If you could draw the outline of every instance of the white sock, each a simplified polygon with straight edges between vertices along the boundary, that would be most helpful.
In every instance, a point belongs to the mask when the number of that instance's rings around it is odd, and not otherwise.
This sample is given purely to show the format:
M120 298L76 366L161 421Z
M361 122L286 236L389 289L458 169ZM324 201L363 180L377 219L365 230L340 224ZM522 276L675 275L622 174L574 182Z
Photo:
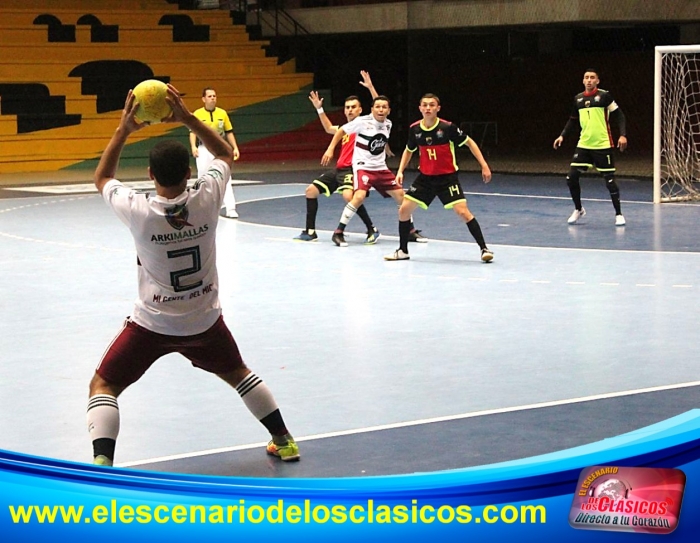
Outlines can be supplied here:
M87 419L88 429L92 441L103 438L116 440L119 432L120 422L119 409L117 399L113 396L105 394L98 394L89 399L87 411Z
M246 406L257 419L261 420L279 408L270 390L264 382L255 373L251 372L238 385L236 389Z
M339 222L342 224L347 225L357 212L357 209L349 203L345 207L342 214Z

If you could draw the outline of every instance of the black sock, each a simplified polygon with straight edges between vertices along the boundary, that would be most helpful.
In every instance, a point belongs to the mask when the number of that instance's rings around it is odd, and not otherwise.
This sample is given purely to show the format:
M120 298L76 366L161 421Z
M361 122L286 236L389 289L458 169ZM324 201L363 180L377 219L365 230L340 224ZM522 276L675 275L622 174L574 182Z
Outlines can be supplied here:
M612 201L615 211L616 215L621 215L621 205L620 201L619 192L616 196L612 196Z
M284 422L279 409L277 409L271 413L260 420L260 421L270 433L273 436L284 436L289 433Z
M486 245L484 239L481 228L475 216L473 219L466 223L467 227L468 227L471 234L481 249L485 249Z
M615 211L616 215L621 215L620 193L619 188L614 179L615 178L606 179L606 186L610 193L611 198Z
M411 231L412 226L412 222L409 220L405 221L399 221L400 250L401 250L408 255L408 241L409 235Z
M114 439L106 438L99 438L92 441L93 449L93 456L96 457L101 455L113 460L115 455L116 442Z
M306 230L309 234L315 230L315 222L317 214L318 208L318 198L306 198L306 207L307 211L306 218Z
M576 209L580 211L582 209L581 194L581 189L580 184L578 180L570 180L568 183L569 190Z
M357 210L357 214L361 219L367 228L368 232L373 231L374 227L367 211L364 205L361 205Z

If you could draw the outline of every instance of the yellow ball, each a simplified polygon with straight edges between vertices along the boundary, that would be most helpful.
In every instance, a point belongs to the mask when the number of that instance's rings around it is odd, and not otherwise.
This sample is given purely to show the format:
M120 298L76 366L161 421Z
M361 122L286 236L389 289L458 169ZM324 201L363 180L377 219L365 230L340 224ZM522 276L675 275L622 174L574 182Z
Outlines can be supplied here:
M132 90L138 105L135 115L136 119L143 123L154 124L161 122L163 118L168 117L171 113L171 108L165 99L167 92L167 85L160 81L151 79L141 82Z

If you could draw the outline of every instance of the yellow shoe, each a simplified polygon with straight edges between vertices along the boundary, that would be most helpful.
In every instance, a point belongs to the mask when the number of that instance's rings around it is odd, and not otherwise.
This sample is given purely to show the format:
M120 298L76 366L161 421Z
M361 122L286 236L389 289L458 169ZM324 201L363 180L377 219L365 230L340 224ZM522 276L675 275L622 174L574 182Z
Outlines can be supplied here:
M266 450L267 454L279 457L283 461L287 462L292 461L298 461L300 458L299 448L295 441L289 436L285 445L276 445L272 439L268 444Z
M94 458L93 464L95 465L106 466L111 466L113 465L113 461L109 458L103 455L99 455Z

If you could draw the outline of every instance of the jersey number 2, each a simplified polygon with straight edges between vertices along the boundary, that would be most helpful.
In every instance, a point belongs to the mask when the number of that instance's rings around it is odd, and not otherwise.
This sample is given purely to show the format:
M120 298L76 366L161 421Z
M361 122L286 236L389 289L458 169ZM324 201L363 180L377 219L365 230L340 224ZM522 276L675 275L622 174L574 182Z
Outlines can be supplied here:
M200 249L198 245L193 247L185 248L167 252L168 258L178 258L188 256L192 256L192 267L181 269L176 271L170 272L171 283L175 292L181 292L191 290L199 287L203 284L203 280L190 285L181 285L182 278L195 273L201 270L201 264Z

